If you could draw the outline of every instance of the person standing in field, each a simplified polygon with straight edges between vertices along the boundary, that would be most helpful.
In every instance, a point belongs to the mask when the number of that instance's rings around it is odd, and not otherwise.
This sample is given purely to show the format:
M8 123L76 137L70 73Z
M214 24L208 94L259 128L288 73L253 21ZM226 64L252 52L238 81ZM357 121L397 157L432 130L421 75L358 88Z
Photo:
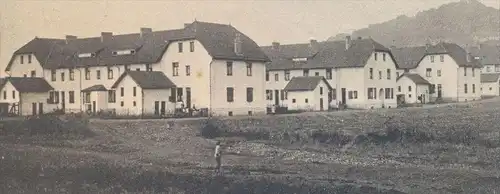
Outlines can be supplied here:
M216 164L215 173L220 174L221 164L221 149L220 142L219 140L216 144L214 156L216 161Z

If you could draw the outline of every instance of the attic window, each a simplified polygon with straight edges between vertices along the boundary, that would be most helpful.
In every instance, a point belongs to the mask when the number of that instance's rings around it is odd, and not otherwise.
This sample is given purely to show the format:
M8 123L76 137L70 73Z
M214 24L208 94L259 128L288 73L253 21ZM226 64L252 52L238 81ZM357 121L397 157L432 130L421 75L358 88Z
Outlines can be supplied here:
M292 60L297 62L298 61L307 61L307 58L293 58Z
M129 49L127 50L113 51L113 56L124 55L133 55L137 52L133 49Z
M95 53L80 53L82 54L78 54L79 59L80 58L84 58L95 57Z

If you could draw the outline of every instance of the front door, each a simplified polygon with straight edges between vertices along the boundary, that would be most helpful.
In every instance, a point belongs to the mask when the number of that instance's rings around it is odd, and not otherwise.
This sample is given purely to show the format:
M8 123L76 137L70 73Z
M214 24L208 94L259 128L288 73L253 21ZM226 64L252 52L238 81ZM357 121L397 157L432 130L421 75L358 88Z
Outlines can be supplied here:
M159 115L160 112L159 101L155 101L154 104L154 111L155 115Z
M95 113L96 113L96 101L92 101L92 112Z
M441 98L442 96L442 86L443 85L439 84L438 84L437 88L438 86L437 98Z
M61 100L62 104L61 102L62 111L64 112L65 110L65 93L63 90L61 93Z
M341 91L341 98L342 102L340 103L345 104L346 104L346 88L342 88Z
M161 115L165 115L166 109L166 105L165 101L161 101Z
M32 103L32 115L37 115L37 103Z
M275 98L275 105L278 106L279 106L279 96L280 98L279 93L280 95L279 90L275 90L275 96L274 94Z
M38 105L39 105L38 109L40 109L38 111L40 115L42 115L44 111L43 110L43 103L39 103Z
M191 108L191 90L188 86L186 89L186 106L187 108Z
M320 110L323 111L324 110L323 105L323 98L320 98Z

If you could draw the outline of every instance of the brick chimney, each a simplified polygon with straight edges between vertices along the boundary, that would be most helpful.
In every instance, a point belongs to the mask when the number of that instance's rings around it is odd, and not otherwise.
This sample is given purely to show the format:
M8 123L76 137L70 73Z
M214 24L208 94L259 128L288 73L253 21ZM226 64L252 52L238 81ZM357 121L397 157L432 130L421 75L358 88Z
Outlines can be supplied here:
M113 36L112 32L101 32L101 42L107 42L111 40L112 40Z
M310 38L310 47L313 49L318 49L318 45L319 47L318 41L314 38Z
M351 37L352 36L346 36L345 43L345 50L348 50L349 49L351 45L351 40L352 42Z
M151 34L152 32L152 28L140 28L140 37L143 38L147 35Z
M77 39L77 36L70 35L66 35L66 44L70 43L69 42Z
M236 32L235 34L234 45L234 51L237 55L241 55L243 54L242 51L242 43L241 36L240 34Z
M280 49L280 43L278 42L272 42L272 48L277 51L281 50Z

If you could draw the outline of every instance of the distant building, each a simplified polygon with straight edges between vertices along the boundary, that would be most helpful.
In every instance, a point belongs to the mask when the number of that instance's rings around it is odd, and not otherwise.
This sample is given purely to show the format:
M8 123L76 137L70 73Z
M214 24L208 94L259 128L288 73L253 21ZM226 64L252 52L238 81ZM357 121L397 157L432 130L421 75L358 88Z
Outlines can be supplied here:
M8 78L2 78L0 81L0 88L1 94L0 103L8 103L8 110L2 110L2 113L6 111L10 113L22 115L24 116L29 115L34 115L46 113L54 111L55 106L46 102L49 97L49 91L53 90L53 88L46 80L42 78L30 77L10 77ZM60 99L54 99L58 101Z
M329 84L327 80L322 76L317 76L305 77L302 76L298 77L293 77L288 83L284 89L287 95L285 100L287 101L289 111L290 110L322 111L328 110L328 102L327 104L328 95L333 89Z
M396 92L397 96L401 98L405 103L410 104L421 103L425 103L429 101L429 89L430 83L418 74L405 73L397 78L398 87Z
M499 96L500 94L500 73L483 73L485 74L481 74L481 92L483 97L490 97Z
M442 42L435 45L429 45L416 47L400 48L396 48L392 50L400 67L397 74L401 75L404 73L418 74L431 84L429 89L430 97L430 101L440 100L445 101L467 101L481 99L480 84L480 74L481 64L470 55L466 50L454 43L446 43Z

